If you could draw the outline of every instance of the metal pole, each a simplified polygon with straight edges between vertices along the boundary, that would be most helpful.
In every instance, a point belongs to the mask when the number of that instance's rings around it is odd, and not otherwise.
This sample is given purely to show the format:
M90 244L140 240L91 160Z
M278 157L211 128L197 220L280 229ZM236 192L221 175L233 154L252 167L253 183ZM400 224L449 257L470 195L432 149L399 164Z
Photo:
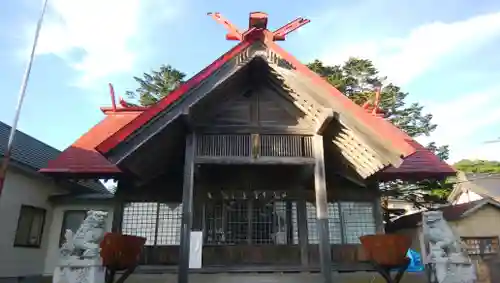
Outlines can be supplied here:
M11 129L7 145L2 162L0 169L0 198L2 193L8 167L11 156L11 152L19 118L27 87L37 44L42 24L48 1L49 0L44 0L42 10L39 18L37 24L34 40L31 51L27 67L26 68L21 86L19 93L18 101L13 122L11 126Z

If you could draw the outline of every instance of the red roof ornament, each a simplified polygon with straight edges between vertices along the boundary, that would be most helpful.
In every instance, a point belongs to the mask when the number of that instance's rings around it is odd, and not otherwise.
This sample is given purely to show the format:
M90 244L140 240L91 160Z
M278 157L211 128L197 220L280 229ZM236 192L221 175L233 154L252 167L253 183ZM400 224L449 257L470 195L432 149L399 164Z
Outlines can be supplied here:
M377 86L375 89L375 94L372 98L367 100L362 106L363 110L364 109L370 113L374 116L379 117L383 117L384 113L385 114L384 110L379 107L381 95L381 86Z
M251 12L249 16L249 25L246 31L242 32L234 25L230 21L226 19L218 12L210 13L207 14L224 26L229 31L226 35L226 40L232 40L243 41L247 39L254 31L258 31L267 30L268 17L267 13L261 12ZM272 32L273 38L272 36L273 41L284 41L287 34L292 32L306 24L310 22L310 20L300 17Z
M147 107L141 106L126 102L122 97L119 97L119 103L121 107L118 108L116 104L116 99L113 84L109 83L110 96L112 105L112 107L101 107L101 111L105 113L112 113L128 111L128 112L133 111L137 112L137 111L141 112L148 108Z
M109 86L111 99L113 112L114 111L118 110L117 109L116 104L115 93L113 85L111 83L108 84Z

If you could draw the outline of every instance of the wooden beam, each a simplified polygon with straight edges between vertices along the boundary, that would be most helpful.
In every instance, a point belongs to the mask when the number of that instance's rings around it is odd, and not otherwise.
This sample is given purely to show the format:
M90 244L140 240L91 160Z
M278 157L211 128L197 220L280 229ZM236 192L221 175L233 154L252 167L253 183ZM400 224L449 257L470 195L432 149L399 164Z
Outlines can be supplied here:
M271 88L278 92L278 93L284 97L289 97L290 101L300 110L304 113L308 115L313 121L317 122L318 118L321 114L323 110L323 106L316 102L316 100L307 93L293 88L286 82L284 77L280 73L276 72L276 78L272 76L268 76L268 82ZM276 81L279 79L283 79L283 81ZM271 63L270 66L274 66ZM274 69L278 67L273 67Z
M308 135L315 134L311 126L311 128L291 126L283 126L279 125L275 126L266 126L266 127L251 125L219 125L197 124L195 130L197 132L207 134L245 134L249 133L264 134L289 134L304 135Z
M345 145L349 150L353 150L357 151L360 157L367 163L374 167L378 170L383 168L387 165L389 165L389 162L384 162L381 157L366 144L360 141L357 137L352 131L346 129L337 134L339 135L336 137L341 141L343 141Z
M319 248L321 272L323 276L323 283L331 283L332 281L331 267L332 263L331 254L331 249L329 241L328 209L325 167L324 156L324 148L323 137L319 135L315 135L313 138L313 147L315 162L314 178L315 182L316 210L317 208L317 220L319 239Z
M356 171L362 178L366 178L373 174L374 173L371 169L366 167L366 166L355 159L345 151L341 149L341 143L334 141L333 143L339 147L340 147L340 151L339 149L340 154L354 166Z
M188 131L192 132L194 127L193 115L191 110L189 109L191 108L184 108L182 111L181 118L183 121Z
M315 163L314 158L304 157L262 157L254 158L249 156L247 157L240 157L226 156L222 157L218 156L198 156L194 159L196 164L209 164L232 165L246 165L244 164L258 165L311 165Z
M189 261L190 245L191 231L193 219L193 202L194 180L194 159L196 144L196 137L194 133L190 133L186 137L185 157L183 190L182 201L182 219L180 251L180 258L178 274L178 283L188 283Z
M301 259L301 263L303 267L307 267L309 265L308 236L307 214L306 199L305 195L300 195L296 203L297 214L298 230L298 236L300 249ZM305 193L305 190L299 191Z
M320 135L324 135L323 134L330 124L331 121L335 119L335 118L338 114L332 109L330 108L326 108L322 114L318 119L317 127L316 129L316 133Z
M333 143L338 147L341 152L342 155L347 159L354 165L356 170L361 174L363 178L366 178L373 174L377 172L378 170L372 167L369 163L363 162L362 158L360 158L356 151L349 148L345 143L346 142L340 142L334 139Z

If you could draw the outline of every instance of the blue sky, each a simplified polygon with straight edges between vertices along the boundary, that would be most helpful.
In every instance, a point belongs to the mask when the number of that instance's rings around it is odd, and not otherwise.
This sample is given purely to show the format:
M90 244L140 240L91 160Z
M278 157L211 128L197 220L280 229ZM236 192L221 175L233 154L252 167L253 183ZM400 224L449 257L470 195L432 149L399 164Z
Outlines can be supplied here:
M500 143L487 145L482 142L500 136L500 57L497 50L500 46L500 2L491 0L473 1L466 0L418 1L396 0L282 1L250 1L152 0L49 0L49 8L43 27L19 126L21 130L61 150L68 146L103 117L98 107L110 104L107 83L112 81L118 94L136 87L131 77L155 68L164 63L172 65L191 76L236 43L225 41L225 29L205 14L216 10L242 28L246 28L249 11L266 11L269 15L269 27L276 28L299 16L311 19L311 23L289 36L283 46L304 62L317 58L332 64L341 62L352 55L372 59L389 80L399 84L410 93L409 102L415 101L424 105L426 111L434 114L438 129L430 138L421 138L422 141L435 140L440 144L450 144L452 151L452 161L467 158L500 159ZM20 0L0 2L0 83L2 87L0 110L0 120L11 125L21 81L41 4L39 0Z

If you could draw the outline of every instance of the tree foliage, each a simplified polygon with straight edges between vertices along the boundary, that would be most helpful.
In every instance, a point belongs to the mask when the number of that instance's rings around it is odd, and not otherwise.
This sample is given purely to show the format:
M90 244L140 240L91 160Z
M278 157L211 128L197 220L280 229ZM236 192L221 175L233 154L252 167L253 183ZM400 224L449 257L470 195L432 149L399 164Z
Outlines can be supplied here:
M424 112L423 106L417 103L408 104L405 100L409 94L398 86L387 82L387 78L380 75L377 69L370 60L355 58L350 58L343 65L328 66L317 60L307 65L309 68L319 74L353 101L359 105L364 103L375 95L375 90L383 84L379 105L385 113L383 118L391 122L407 133L411 137L415 138L423 135L427 136L436 129L436 125L432 123L432 115ZM413 183L403 182L390 182L384 185L382 190L388 196L406 200L417 204L431 202L442 201L452 189L450 182L435 180L426 180ZM438 146L434 141L425 146L443 160L447 160L449 156L448 146Z
M499 161L477 160L472 160L464 159L454 164L454 166L457 170L462 171L468 173L493 173L495 174L500 173L500 163Z
M127 96L132 99L137 100L141 106L149 106L154 104L164 97L168 95L182 83L184 82L185 74L169 65L161 65L158 71L153 70L151 73L143 73L143 77L134 77L134 79L140 86L134 91L127 91Z

